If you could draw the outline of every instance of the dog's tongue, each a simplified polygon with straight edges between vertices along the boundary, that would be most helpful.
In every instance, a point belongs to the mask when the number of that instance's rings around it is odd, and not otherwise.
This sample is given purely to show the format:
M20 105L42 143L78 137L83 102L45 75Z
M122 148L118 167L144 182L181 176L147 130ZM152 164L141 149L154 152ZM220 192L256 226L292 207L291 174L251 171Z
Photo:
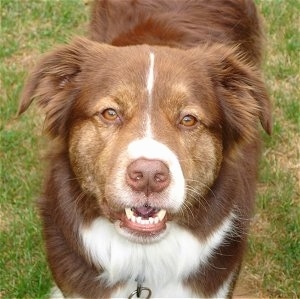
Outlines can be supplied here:
M144 218L148 218L153 216L157 210L155 208L148 206L141 206L143 207L133 208L133 211L135 214Z

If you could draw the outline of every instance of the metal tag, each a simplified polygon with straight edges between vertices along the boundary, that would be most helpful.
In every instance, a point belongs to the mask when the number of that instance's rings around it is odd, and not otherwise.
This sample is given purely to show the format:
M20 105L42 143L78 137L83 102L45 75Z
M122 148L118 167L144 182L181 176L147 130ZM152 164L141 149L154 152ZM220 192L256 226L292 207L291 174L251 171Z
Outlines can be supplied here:
M151 295L152 293L150 289L146 287L139 287L129 295L128 299L137 298L143 298L147 299L151 298ZM141 296L143 292L147 294L146 295L145 297L141 297ZM137 295L136 296L136 297L133 296Z

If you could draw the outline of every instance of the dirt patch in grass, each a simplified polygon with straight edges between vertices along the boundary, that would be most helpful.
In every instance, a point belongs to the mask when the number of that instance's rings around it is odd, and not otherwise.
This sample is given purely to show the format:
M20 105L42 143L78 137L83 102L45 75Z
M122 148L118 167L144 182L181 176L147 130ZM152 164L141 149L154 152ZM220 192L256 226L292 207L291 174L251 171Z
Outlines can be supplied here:
M41 55L42 54L37 51L30 51L29 53L28 49L26 52L20 52L13 56L4 58L2 63L8 66L9 66L13 65L18 66L19 69L24 70L25 73L28 73L33 68L37 61L41 56Z
M12 215L6 215L6 213L2 210L0 210L0 231L1 233L9 230L10 223L11 219L13 219Z

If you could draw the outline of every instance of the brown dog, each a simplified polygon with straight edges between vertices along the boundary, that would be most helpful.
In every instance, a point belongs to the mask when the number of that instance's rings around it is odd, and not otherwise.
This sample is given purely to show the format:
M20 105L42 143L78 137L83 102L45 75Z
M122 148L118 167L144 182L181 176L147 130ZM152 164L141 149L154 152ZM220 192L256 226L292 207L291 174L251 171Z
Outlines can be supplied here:
M271 132L270 104L259 70L262 42L261 26L253 2L249 0L127 0L100 0L95 2L90 29L92 40L79 39L48 54L38 64L26 84L20 106L20 113L24 112L35 97L46 115L45 126L53 144L49 157L49 170L39 204L49 264L58 287L66 297L98 298L143 296L176 298L174 297L230 297L241 265L255 194L255 187L260 141L257 123L259 119L266 132Z

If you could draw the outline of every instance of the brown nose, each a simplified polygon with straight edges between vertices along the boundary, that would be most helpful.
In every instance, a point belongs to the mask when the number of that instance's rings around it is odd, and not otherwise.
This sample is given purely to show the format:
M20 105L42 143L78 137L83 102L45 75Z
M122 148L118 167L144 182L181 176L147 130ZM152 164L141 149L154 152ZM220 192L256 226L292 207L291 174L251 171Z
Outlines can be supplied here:
M168 186L170 182L169 170L167 166L162 161L156 160L138 159L131 163L127 168L127 175L126 179L129 186L135 191L143 192L147 197L152 193L156 192L160 192Z

